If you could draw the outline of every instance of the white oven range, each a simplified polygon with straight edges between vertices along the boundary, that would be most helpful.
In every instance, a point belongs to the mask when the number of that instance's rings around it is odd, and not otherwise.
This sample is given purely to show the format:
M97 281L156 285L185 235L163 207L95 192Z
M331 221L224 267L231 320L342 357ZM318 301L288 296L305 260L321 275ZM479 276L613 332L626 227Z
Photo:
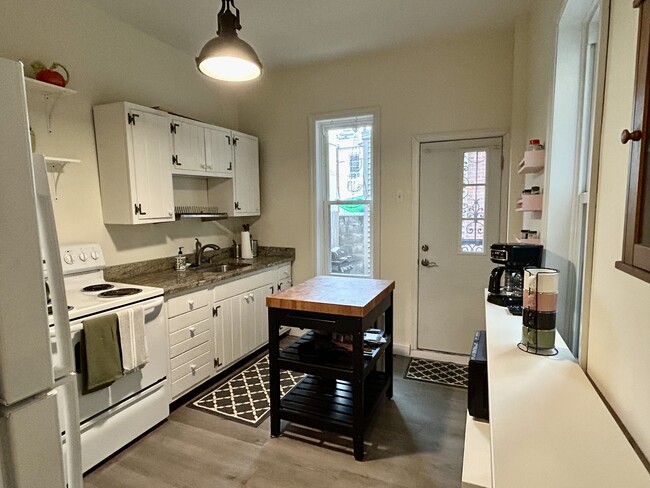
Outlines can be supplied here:
M80 419L82 470L85 472L169 416L169 397L167 377L167 339L163 308L163 290L158 288L106 282L103 275L105 263L101 247L96 243L60 247L66 294L68 301L72 343L77 371ZM84 320L139 307L143 309L145 321L145 342L150 359L144 366L124 375L107 388L88 394L82 394L81 348ZM54 327L51 327L51 337L54 338Z

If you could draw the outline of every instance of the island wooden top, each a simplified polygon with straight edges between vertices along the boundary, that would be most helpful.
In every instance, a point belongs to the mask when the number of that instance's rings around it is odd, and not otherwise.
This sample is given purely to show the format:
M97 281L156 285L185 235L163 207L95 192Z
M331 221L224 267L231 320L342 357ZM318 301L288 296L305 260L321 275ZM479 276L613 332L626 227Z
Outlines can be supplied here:
M363 317L388 296L395 287L394 281L386 280L325 276L318 276L288 289L267 297L266 302L267 307L346 316Z

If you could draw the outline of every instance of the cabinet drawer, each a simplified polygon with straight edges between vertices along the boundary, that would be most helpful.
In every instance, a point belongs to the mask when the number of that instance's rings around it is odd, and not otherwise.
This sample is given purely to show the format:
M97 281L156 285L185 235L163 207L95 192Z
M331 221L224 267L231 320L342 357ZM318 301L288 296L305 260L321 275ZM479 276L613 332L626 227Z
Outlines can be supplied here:
M193 362L188 365L187 370L187 374L172 382L171 387L171 394L174 399L194 386L209 378L213 371L211 361L212 359L208 353L200 358L206 362L199 366L199 362ZM194 372L190 367L193 363L195 366Z
M168 317L170 318L207 306L210 297L207 289L203 289L195 292L172 298L168 300Z
M171 380L173 383L187 374L191 373L191 365L194 365L196 369L206 363L206 358L212 358L211 347L210 340L184 353L179 355L170 361L171 369Z
M170 335L170 358L173 358L180 354L185 352L208 340L210 336L209 332L211 328L211 320L204 320L185 329L183 329Z
M196 310L168 319L168 326L170 334L210 318L211 310L209 307L203 307Z

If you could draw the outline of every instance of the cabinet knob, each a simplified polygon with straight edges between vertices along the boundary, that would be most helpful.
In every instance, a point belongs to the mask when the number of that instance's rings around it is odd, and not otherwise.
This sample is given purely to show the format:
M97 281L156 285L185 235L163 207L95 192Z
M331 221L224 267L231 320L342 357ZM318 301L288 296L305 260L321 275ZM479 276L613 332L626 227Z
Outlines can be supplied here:
M196 372L196 366L197 365L193 364L190 366L192 374L195 374Z
M245 296L244 298L247 303L249 302L249 296Z
M189 308L193 308L194 304L194 300L189 298L188 303Z
M212 168L213 170L213 166L210 164L208 164L207 167L207 169L211 170Z
M251 293L249 296L252 301L254 301L254 295Z
M195 334L195 330L196 330L194 326L193 326L188 329L191 336L193 337Z
M637 141L641 140L642 136L642 132L639 130L635 130L631 132L627 129L624 129L621 135L621 140L622 144L627 144L627 142L632 141Z

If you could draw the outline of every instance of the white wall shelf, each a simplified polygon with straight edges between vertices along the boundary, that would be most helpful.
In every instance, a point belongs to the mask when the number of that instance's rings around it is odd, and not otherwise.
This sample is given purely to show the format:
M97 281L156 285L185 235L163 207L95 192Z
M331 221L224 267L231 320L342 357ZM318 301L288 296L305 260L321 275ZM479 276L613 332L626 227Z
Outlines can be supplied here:
M29 97L31 95L42 98L44 105L46 116L47 129L50 134L52 132L51 117L58 100L62 97L73 95L77 93L76 91L63 87L43 82L27 77L25 77L25 83L28 95Z

